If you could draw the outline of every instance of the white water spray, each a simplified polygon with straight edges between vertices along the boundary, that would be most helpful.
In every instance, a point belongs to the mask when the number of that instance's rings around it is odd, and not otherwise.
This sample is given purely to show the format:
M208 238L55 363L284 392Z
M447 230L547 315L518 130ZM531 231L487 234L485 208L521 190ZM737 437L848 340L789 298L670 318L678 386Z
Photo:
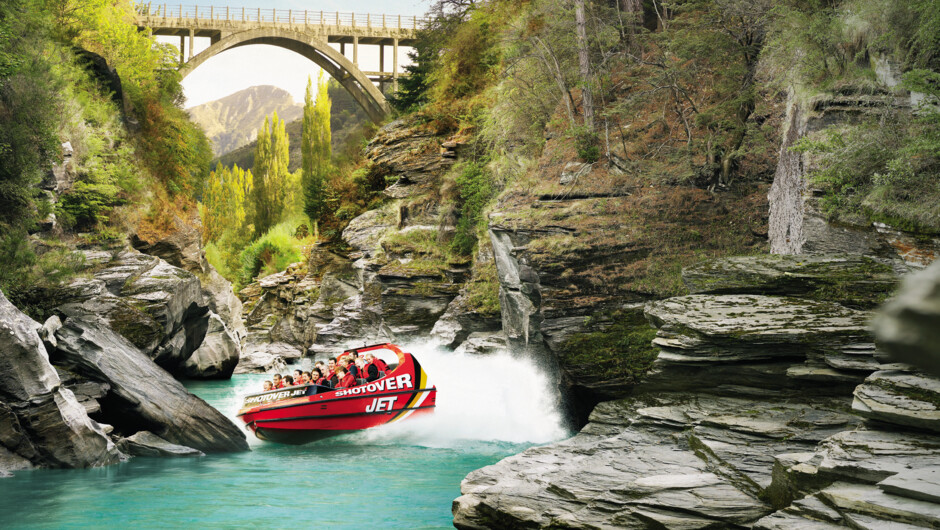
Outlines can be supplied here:
M434 413L357 433L350 438L367 443L406 443L431 447L449 447L463 441L471 440L519 443L545 443L563 438L567 433L563 426L563 418L558 406L557 392L547 375L530 360L516 357L507 352L481 356L444 352L425 345L402 345L402 349L415 355L427 374L431 385L436 385L438 392Z

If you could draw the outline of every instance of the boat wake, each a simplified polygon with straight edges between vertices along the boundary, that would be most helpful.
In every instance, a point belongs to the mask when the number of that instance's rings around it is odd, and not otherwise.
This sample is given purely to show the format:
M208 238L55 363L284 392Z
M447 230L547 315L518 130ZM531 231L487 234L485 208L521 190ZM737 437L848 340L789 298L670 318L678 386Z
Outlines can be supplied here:
M442 351L426 345L407 344L401 346L420 361L430 379L429 383L437 386L439 390L435 413L345 436L342 440L376 444L392 443L436 447L455 447L469 441L521 443L545 443L563 438L568 434L564 427L563 415L559 409L557 392L547 375L530 360L514 357L508 351L485 356L456 354Z

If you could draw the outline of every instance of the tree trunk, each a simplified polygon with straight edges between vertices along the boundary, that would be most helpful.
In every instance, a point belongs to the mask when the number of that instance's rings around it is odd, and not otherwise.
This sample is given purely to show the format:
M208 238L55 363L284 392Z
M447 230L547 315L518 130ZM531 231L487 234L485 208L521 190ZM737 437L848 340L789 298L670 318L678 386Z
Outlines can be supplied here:
M586 31L585 7L584 0L575 0L575 12L576 20L578 49L580 72L583 84L582 93L582 100L585 126L592 132L594 128L593 101L591 84L590 62Z
M620 6L623 12L626 13L628 20L628 26L627 31L631 46L635 44L635 38L644 24L643 0L620 0Z

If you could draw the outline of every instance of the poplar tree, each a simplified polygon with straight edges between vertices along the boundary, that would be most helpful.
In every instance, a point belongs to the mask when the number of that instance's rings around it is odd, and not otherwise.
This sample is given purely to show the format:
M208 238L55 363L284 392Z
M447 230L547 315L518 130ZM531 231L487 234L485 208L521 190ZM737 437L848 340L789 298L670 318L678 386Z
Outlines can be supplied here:
M202 220L204 241L215 242L221 240L226 232L236 231L240 232L244 230L247 217L247 203L252 187L252 175L250 171L246 171L235 165L230 169L223 167L220 162L214 171L210 173L200 206L200 212Z
M314 224L315 235L318 231L318 220L324 212L326 195L326 179L331 168L331 130L330 125L331 103L328 91L328 85L321 70L318 80L316 97L314 101L312 78L308 77L303 116L301 149L302 157L302 182L304 193L304 212Z
M262 235L279 221L287 205L289 148L285 122L274 112L270 120L266 117L262 129L258 135L255 157L252 198L254 230L256 237Z

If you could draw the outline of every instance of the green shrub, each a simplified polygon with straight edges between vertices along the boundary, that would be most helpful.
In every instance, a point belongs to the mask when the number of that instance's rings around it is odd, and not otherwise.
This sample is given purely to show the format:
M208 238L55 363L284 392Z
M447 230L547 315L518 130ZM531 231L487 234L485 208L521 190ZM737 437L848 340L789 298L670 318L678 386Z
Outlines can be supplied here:
M495 263L491 261L479 267L475 267L473 277L467 285L466 290L466 296L468 309L489 316L500 315L501 305L499 299L499 283Z
M110 211L125 202L118 195L119 190L116 186L109 184L97 184L82 182L77 182L71 190L61 196L58 211L65 225L77 229L93 229L108 223Z
M457 201L460 211L460 216L457 222L455 235L451 245L454 252L465 256L471 254L477 241L477 229L484 220L482 214L485 207L495 194L490 173L481 165L475 162L466 162L456 168L460 172L455 180L458 194Z
M40 15L29 3L22 0L10 0L0 3L0 223L25 224L31 221L32 185L39 181L43 168L58 150L57 126L59 119L61 81L55 75L52 55L46 51L46 26L39 23Z
M414 229L404 232L400 232L396 231L388 234L382 239L381 244L386 253L401 255L410 254L435 258L445 259L446 255L445 251L437 241L438 231L429 229Z
M50 315L52 301L43 302L47 298L36 294L60 286L74 276L84 265L84 256L64 248L56 248L39 255L30 247L26 232L23 228L0 232L0 256L0 289L11 302L35 320L42 322Z
M258 277L276 273L286 269L289 264L302 261L304 245L312 242L311 238L301 239L294 237L298 225L303 221L293 220L277 224L260 237L245 248L239 255L240 267L238 274L238 283L243 286L248 284Z
M940 232L940 122L940 112L928 106L911 116L889 110L856 124L830 128L803 139L793 147L794 151L809 153L815 157L817 169L810 174L810 181L823 191L821 206L830 218L851 221L859 217L888 224L903 230L932 233ZM940 93L940 74L915 70L905 75L905 84L915 89L921 89L935 99Z
M595 163L600 157L599 139L598 134L583 127L575 130L574 135L576 142L576 148L579 158L586 163Z

